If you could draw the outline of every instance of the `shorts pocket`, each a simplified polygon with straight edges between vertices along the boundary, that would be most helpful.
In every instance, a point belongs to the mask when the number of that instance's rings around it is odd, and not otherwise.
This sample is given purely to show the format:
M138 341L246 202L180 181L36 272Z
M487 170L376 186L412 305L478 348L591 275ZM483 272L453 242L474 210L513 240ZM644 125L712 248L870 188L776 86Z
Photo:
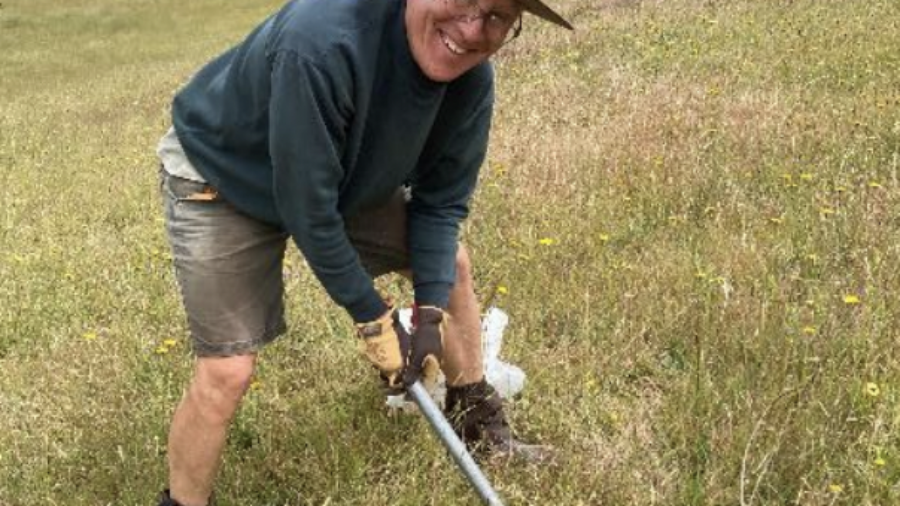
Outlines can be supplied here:
M217 190L208 184L190 180L167 174L165 174L163 186L170 197L176 202L213 202L221 200Z

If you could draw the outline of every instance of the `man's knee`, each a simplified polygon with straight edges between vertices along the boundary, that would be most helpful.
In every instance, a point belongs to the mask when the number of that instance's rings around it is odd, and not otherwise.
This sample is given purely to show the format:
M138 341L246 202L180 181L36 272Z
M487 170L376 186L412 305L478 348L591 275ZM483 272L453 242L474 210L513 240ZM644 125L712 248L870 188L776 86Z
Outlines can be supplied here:
M204 357L197 360L193 380L189 394L193 401L202 404L208 415L221 419L230 419L250 385L253 375L255 364L255 355L242 355L230 357Z

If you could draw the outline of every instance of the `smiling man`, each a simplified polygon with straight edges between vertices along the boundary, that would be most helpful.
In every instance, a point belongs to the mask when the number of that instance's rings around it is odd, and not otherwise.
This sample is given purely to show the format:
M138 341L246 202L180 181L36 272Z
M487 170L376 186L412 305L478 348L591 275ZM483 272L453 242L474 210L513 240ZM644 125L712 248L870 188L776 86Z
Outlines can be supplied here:
M170 489L161 494L160 505L198 506L208 503L231 421L252 378L257 352L284 332L282 263L288 239L295 243L324 289L352 318L363 355L378 369L387 386L395 392L421 377L432 378L440 366L448 381L447 410L455 429L474 449L494 454L541 458L541 447L522 444L511 435L499 397L484 380L480 338L480 322L468 255L458 241L459 222L464 219L486 151L494 97L490 57L520 31L523 10L570 29L570 24L538 0L296 0L262 23L241 43L205 65L179 93L173 102L173 126L158 144L166 225L195 354L194 376L172 419L168 448ZM373 278L398 271L413 280L415 326L410 337L397 322L396 311L374 288Z

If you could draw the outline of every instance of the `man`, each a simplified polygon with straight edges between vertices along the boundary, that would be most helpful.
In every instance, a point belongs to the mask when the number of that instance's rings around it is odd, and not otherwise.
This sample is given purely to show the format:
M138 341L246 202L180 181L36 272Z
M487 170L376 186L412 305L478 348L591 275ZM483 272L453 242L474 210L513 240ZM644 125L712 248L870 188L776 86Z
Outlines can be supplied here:
M483 378L479 315L468 256L458 244L458 224L464 219L486 150L493 100L493 75L488 59L520 30L523 10L568 28L570 24L538 0L295 0L255 29L242 43L210 62L177 95L173 104L173 127L160 142L161 180L177 276L189 322L196 358L193 378L173 417L168 443L169 489L161 495L160 505L198 506L208 503L230 422L249 384L258 350L284 332L282 264L287 240L292 239L331 298L346 309L354 321L363 352L395 392L423 376L432 379L439 364L448 381L447 409L456 430L471 445L492 453L535 455L511 436L499 398ZM410 337L397 322L395 309L376 292L372 278L390 272L401 272L412 280L415 293L414 330Z

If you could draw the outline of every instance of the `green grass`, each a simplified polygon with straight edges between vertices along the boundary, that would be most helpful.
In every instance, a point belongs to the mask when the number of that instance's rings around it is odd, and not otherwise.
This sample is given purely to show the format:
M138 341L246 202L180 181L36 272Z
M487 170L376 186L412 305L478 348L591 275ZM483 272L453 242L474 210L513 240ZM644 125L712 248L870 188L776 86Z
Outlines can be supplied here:
M525 34L497 57L498 105L490 152L465 238L474 256L480 298L510 313L504 356L528 371L529 385L508 410L518 433L556 445L570 457L556 469L493 465L485 470L510 504L621 505L884 505L900 503L900 298L900 90L900 4L890 0L702 1L558 0L579 29L570 34L527 18ZM171 95L201 63L238 40L279 2L203 0L6 0L0 8L0 455L0 506L148 504L165 482L165 441L172 410L191 371L187 337L161 223L153 148L167 126ZM290 332L262 355L256 383L234 425L217 492L220 504L307 504L460 505L478 503L420 418L386 416L375 381L356 356L349 323L294 256L288 294ZM166 354L156 351L167 338L177 342Z

